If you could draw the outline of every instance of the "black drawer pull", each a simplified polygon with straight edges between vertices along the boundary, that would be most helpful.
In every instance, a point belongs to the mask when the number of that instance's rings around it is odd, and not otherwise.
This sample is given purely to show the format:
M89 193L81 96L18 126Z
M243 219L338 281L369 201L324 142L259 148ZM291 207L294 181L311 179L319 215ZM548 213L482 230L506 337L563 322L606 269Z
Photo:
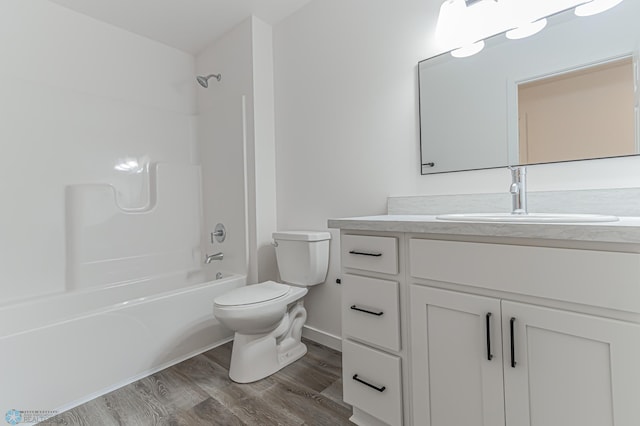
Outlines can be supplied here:
M511 344L510 348L511 362L511 367L514 368L516 367L515 352L515 335L514 324L517 318L513 317L510 320L510 334Z
M376 253L362 252L353 250L348 252L351 254L367 256L378 257L382 256L382 253Z
M356 305L352 305L350 308L350 309L361 312L377 316L381 316L383 315L383 311L375 312L360 308L359 309Z
M354 380L365 385L374 389L379 392L384 392L384 391L386 388L386 386L379 387L371 384L359 378L357 374L356 373L353 377L353 381Z
M493 358L493 356L491 350L491 326L490 328L491 322L490 324L492 314L487 312L486 317L486 334L487 354L487 358L490 362Z

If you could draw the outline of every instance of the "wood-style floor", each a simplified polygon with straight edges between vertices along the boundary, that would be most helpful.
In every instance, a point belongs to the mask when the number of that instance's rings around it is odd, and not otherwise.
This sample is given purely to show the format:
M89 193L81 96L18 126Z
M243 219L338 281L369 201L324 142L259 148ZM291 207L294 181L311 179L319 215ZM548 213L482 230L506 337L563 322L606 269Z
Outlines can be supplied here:
M54 417L42 424L100 426L123 425L129 426L172 425L196 426L201 425L331 425L348 425L351 408L342 401L341 358L340 353L305 339L309 351L304 357L267 378L251 384L236 384L227 377L231 351L231 342L133 383Z

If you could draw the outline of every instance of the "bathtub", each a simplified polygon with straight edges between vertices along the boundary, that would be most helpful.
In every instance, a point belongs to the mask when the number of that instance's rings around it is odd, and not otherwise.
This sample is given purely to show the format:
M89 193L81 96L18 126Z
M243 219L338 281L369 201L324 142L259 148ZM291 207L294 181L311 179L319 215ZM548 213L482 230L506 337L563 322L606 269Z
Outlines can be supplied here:
M9 410L38 412L42 415L66 410L230 340L233 334L215 319L212 312L213 300L217 295L246 284L246 276L230 274L214 281L206 281L203 274L198 272L174 274L123 283L105 288L76 291L0 307L0 414L4 417Z

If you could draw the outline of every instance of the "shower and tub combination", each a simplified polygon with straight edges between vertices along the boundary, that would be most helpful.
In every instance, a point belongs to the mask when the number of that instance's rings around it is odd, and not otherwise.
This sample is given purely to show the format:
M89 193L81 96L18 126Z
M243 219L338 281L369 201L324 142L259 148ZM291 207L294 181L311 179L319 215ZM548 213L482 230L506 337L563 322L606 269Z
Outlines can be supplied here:
M201 168L198 164L155 162L146 157L124 161L112 166L114 181L67 185L59 203L64 209L64 288L56 292L7 301L0 305L0 374L3 384L0 388L0 411L3 415L10 410L42 410L52 413L65 410L230 340L233 333L212 316L212 303L217 296L246 285L245 274L225 272L221 247L217 241L210 262L205 264L210 241L203 237L202 178ZM214 76L207 76L197 82L204 85ZM144 190L138 188L143 180Z

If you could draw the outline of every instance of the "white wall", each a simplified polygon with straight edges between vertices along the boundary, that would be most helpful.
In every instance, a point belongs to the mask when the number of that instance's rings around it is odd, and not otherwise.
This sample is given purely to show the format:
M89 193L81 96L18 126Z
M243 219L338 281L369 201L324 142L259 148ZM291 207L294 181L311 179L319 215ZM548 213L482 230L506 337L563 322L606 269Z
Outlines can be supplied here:
M277 172L278 228L283 229L325 229L327 218L386 213L386 197L393 195L423 195L499 192L506 191L510 181L508 169L500 169L421 176L419 166L419 137L417 83L417 62L438 53L432 39L441 0L382 0L374 2L363 0L315 0L274 28ZM528 184L530 190L573 189L640 186L640 158L624 158L529 167ZM307 325L340 336L340 287L334 283L339 273L338 231L333 230L330 271L326 283L311 289L306 303L309 313Z
M192 56L68 10L45 0L32 0L28 2L6 1L0 2L0 114L2 121L0 128L0 192L3 207L0 211L0 303L65 290L65 186L86 183L112 183L122 198L135 205L145 203L144 182L137 176L125 176L113 168L122 158L135 158L142 162L167 162L189 164L197 162L194 116L195 108L194 61Z

